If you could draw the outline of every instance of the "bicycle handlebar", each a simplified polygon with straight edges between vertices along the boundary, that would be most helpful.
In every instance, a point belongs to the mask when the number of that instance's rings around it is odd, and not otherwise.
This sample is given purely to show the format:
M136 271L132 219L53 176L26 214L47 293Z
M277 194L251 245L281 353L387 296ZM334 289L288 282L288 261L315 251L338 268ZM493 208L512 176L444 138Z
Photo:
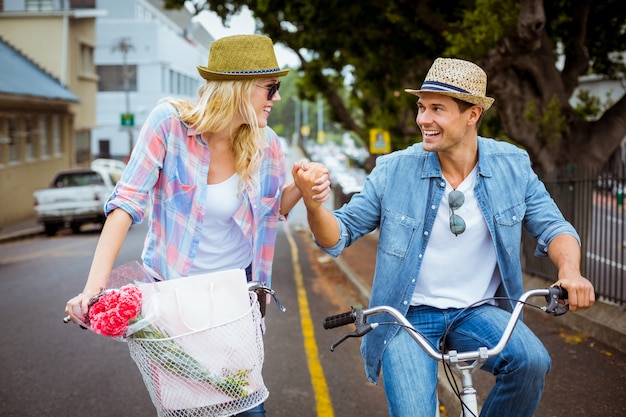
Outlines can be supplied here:
M259 302L261 313L263 318L265 316L266 308L266 304L263 299L261 302L261 295L265 295L268 294L272 296L278 307L283 313L287 310L280 301L277 296L274 290L266 285L265 283L258 281L249 281L247 284L248 291L256 292ZM68 314L63 318L63 322L67 324L71 322L71 318ZM85 329L87 328L81 325L81 328Z
M558 285L550 288L530 290L522 294L515 307L499 342L496 346L490 349L482 348L477 351L460 353L453 351L442 353L434 349L430 344L419 332L409 330L415 330L407 318L396 309L390 306L377 306L366 309L356 309L352 306L351 311L327 317L323 320L323 326L326 330L354 323L356 327L355 331L344 335L330 346L330 350L333 351L341 343L350 337L361 337L377 327L380 323L366 323L366 317L384 313L391 315L396 320L396 324L405 328L411 336L425 352L429 356L435 360L452 361L464 361L496 356L503 350L511 335L526 302L530 298L544 295L547 305L540 308L545 312L558 316L566 313L569 308L568 304L563 305L558 302L568 298L567 291Z

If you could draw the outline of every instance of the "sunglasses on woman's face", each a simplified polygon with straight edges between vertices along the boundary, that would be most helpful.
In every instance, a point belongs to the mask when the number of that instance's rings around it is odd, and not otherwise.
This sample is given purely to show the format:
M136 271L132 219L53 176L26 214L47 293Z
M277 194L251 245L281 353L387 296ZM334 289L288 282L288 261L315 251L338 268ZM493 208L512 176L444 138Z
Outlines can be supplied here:
M280 81L276 82L276 83L269 86L255 85L258 87L268 90L268 95L267 99L271 101L273 97L278 91L280 87L281 83Z

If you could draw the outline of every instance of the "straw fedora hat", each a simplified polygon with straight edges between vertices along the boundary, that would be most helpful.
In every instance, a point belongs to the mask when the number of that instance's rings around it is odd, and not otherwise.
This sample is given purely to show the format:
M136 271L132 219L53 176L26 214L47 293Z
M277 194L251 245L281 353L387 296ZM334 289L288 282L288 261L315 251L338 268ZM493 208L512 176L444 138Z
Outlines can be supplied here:
M234 35L221 38L213 42L210 48L207 66L197 66L199 74L206 80L244 80L248 79L278 77L286 75L290 70L281 70L276 59L273 43L269 37L260 35Z
M463 60L450 58L437 58L429 70L420 89L405 89L405 92L419 96L423 92L433 92L449 96L474 104L481 106L485 111L489 109L496 99L486 96L487 76L485 72L477 65L471 62Z

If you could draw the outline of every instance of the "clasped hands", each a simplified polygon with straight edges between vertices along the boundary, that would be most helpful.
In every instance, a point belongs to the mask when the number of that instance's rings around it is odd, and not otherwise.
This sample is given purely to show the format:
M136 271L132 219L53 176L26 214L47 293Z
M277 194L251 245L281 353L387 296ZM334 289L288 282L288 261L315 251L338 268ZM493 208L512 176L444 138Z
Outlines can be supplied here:
M330 181L328 169L322 164L318 162L312 162L304 160L294 163L292 170L292 175L296 186L300 191L302 195L303 201L307 208L317 207L330 198Z

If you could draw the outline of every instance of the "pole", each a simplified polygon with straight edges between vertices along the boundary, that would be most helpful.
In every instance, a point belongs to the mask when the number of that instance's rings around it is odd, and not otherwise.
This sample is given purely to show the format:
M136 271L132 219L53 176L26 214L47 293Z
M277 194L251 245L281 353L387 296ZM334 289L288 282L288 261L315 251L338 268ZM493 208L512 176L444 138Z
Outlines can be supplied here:
M127 56L130 51L134 49L128 37L123 37L113 46L112 51L114 52L118 51L122 53L123 72L122 76L125 96L125 113L130 114L130 75L128 69ZM133 147L133 137L132 126L128 126L127 130L129 138L129 150L128 154L130 157Z
M317 100L317 135L318 143L325 143L324 126L323 102L321 95L318 95Z
M297 97L293 96L292 95L292 99L293 99L295 103L294 122L294 133L292 137L292 146L296 146L300 135L300 103Z

